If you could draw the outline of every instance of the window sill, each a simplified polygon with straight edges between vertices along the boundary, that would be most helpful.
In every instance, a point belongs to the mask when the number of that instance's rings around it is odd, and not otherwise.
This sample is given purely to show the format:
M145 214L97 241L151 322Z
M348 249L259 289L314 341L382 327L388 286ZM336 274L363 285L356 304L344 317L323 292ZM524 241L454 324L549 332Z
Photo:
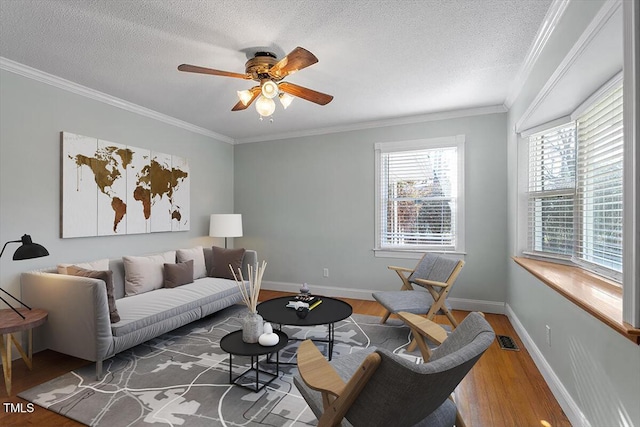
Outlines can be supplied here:
M640 345L640 329L633 328L622 320L622 289L609 281L577 267L520 257L513 257L514 261L541 281L596 318L635 343Z
M412 259L421 259L426 252L439 254L446 255L451 255L455 257L463 257L467 254L465 252L451 251L441 251L429 249L386 249L374 248L373 251L375 257L380 258L389 258Z

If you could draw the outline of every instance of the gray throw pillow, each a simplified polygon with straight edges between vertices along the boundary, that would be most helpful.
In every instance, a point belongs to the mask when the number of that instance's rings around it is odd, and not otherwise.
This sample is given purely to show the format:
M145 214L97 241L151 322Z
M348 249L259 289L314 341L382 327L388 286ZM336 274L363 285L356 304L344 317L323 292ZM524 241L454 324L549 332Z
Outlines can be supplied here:
M76 276L99 279L105 282L109 310L110 322L112 323L116 323L120 321L120 317L116 305L116 301L114 295L114 288L112 276L112 272L110 270L100 271L83 269L73 265L71 266L67 266L66 269L68 275Z
M164 288L173 288L194 282L194 260L189 260L184 262L172 264L166 263L164 265Z
M229 267L230 264L239 280L238 268L241 268L245 250L244 248L234 249L227 249L214 246L212 248L212 267L209 276L212 277L230 279L235 279Z

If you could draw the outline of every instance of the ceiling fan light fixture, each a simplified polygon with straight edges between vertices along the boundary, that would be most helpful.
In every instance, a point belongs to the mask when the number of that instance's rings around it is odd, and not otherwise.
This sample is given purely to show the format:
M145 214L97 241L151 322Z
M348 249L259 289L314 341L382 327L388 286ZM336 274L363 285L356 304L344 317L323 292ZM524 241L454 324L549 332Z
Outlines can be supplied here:
M266 97L262 95L257 99L255 106L257 111L261 116L266 117L271 116L275 110L275 102L270 98Z
M279 92L279 89L278 84L271 80L264 80L261 85L261 91L263 96L267 98L271 99L277 96Z
M283 92L279 94L279 99L281 103L285 110L291 104L294 98L293 96Z
M237 91L237 95L240 101L246 106L252 100L253 96L250 90L243 90L241 91Z

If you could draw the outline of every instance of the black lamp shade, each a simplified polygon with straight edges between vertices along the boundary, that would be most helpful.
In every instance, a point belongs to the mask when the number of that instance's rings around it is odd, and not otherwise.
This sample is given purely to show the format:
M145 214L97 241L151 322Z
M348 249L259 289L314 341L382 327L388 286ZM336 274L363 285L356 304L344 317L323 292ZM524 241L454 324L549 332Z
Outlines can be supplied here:
M13 256L13 260L22 260L41 257L48 256L49 252L41 245L32 242L31 235L23 235L21 240L22 244L15 252Z
M48 256L49 252L41 244L33 243L30 235L26 234L22 236L21 241L15 241L17 242L21 242L22 244L15 252L13 256L13 260L22 260L41 257Z

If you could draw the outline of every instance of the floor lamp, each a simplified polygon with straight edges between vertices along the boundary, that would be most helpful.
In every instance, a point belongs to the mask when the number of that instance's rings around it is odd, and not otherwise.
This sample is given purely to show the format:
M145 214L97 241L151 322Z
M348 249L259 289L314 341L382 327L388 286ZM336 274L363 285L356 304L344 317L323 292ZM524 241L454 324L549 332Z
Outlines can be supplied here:
M225 237L225 248L227 248L227 237L243 237L242 220L242 214L210 214L210 222L209 237Z
M13 260L22 260L47 256L50 254L45 247L33 242L30 235L24 234L20 240L9 241L5 243L0 254L1 257L6 247L9 243L23 243L15 252L13 256ZM1 291L31 311L31 307L28 306L20 300L1 288L0 291ZM0 296L0 299L22 318L26 318L19 312L6 300Z

